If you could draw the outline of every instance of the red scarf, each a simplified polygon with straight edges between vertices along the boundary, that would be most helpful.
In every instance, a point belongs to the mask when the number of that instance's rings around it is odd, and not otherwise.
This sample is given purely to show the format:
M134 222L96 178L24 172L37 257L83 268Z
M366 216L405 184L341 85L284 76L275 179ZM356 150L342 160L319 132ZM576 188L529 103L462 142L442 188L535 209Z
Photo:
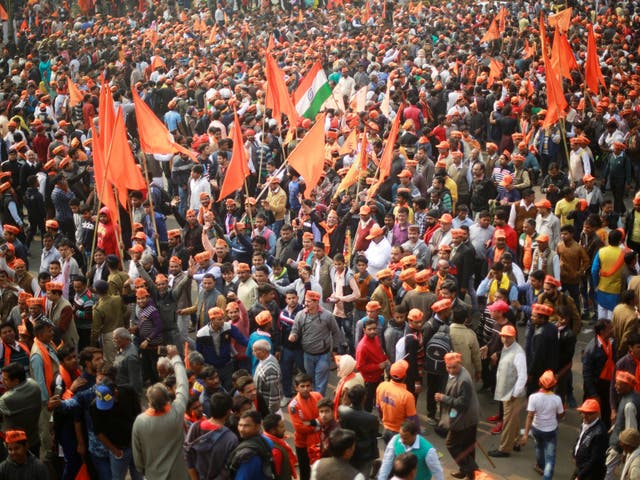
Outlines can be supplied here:
M640 360L637 359L631 355L630 354L631 357L634 361L636 366L635 371L635 373L636 379L640 378ZM635 389L636 392L640 393L640 382L636 382Z
M603 351L604 351L607 357L605 364L599 376L600 379L609 381L612 379L615 368L615 364L613 360L613 348L610 340L605 340L598 335L597 340L601 343Z
M287 450L290 465L293 478L298 478L295 467L297 462L297 458L291 447L287 444L285 440L274 436L265 431L263 434L266 438L270 439L273 443L278 445L282 447L286 452Z
M390 310L392 313L395 306L393 293L390 287L386 287L386 286L381 284L382 289L385 293L387 297L389 302Z

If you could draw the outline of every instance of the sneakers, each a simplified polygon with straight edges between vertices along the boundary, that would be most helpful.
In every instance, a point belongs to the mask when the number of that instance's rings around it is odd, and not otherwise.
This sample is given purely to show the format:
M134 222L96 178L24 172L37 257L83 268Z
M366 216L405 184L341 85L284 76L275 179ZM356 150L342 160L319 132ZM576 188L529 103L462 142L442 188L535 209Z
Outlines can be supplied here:
M533 467L534 471L540 475L544 475L544 470L541 468L536 464Z
M280 403L280 407L283 408L288 407L286 406L290 403L291 399L290 397L286 397L286 396L282 398Z
M492 423L496 423L500 422L501 418L500 415L495 415L487 418L486 421Z
M493 435L497 435L501 433L502 432L503 424L504 423L500 422L491 430L491 434Z

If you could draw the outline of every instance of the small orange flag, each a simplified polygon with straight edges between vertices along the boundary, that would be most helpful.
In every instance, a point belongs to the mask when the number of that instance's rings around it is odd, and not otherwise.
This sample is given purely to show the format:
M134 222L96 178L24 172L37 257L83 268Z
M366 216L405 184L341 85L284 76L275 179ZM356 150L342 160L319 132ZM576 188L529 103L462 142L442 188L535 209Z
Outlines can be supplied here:
M508 14L508 13L507 9L503 6L502 6L497 16L496 15L496 19L498 22L498 27L500 32L504 32L505 31L506 23L506 18Z
M495 17L491 23L487 31L481 40L482 43L491 41L496 40L500 38L500 33L496 19Z
M209 37L207 41L208 44L212 44L216 42L216 38L218 31L218 26L216 22L211 30Z
M279 124L281 120L281 114L286 114L290 124L297 124L298 115L284 80L284 74L275 61L271 54L266 54L266 70L265 74L267 82L266 105L268 108L272 108L273 113L273 117Z
M70 78L67 79L67 84L69 92L69 107L73 107L79 104L81 104L84 96L80 90Z
M312 190L316 187L324 170L324 155L325 135L324 126L326 113L322 113L317 116L315 123L306 135L297 145L288 157L289 165L292 167L301 175L305 182L305 189L304 198L310 198Z
M571 24L572 8L573 7L569 7L555 14L549 15L548 20L549 26L559 29L562 34L566 33L569 29Z
M196 154L192 151L175 142L173 137L162 122L155 115L149 106L142 100L134 87L132 87L132 95L135 107L139 138L142 151L146 153L165 154L169 154L177 152L187 155L196 162L199 162Z
M360 158L360 171L366 171L368 165L368 161L367 150L368 146L367 131L365 126L361 141L359 154Z
M399 131L401 113L404 109L404 104L401 104L397 111L396 117L394 118L390 132L387 138L379 164L379 175L378 179L369 189L367 193L367 198L369 199L373 198L380 187L389 176L391 171L391 167L393 156L393 152Z
M503 68L503 64L495 59L491 58L489 67L490 71L487 85L490 87L494 82L494 80L499 79L501 76Z
M585 65L585 82L589 90L593 93L597 95L599 91L599 85L606 86L601 70L597 54L597 50L596 41L592 25L588 24L587 28L588 30L587 55Z
M357 143L357 130L353 129L340 148L339 151L340 156L341 156L353 153L356 149Z
M231 194L242 187L246 178L250 173L247 161L240 123L237 115L234 111L234 122L232 130L232 139L233 145L232 156L222 184L219 196L217 201L221 201Z
M9 20L8 19L8 14L4 7L0 4L0 20L5 21Z

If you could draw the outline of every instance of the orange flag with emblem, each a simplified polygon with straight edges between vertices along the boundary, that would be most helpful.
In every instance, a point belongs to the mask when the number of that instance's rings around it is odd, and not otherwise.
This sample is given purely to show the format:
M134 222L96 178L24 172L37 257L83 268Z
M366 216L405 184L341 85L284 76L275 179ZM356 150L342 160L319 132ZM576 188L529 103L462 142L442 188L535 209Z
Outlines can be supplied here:
M289 165L292 167L301 175L305 182L305 189L304 198L310 198L312 190L316 187L324 170L325 144L325 135L324 126L326 113L323 113L318 115L314 124L307 134L297 145L288 158Z

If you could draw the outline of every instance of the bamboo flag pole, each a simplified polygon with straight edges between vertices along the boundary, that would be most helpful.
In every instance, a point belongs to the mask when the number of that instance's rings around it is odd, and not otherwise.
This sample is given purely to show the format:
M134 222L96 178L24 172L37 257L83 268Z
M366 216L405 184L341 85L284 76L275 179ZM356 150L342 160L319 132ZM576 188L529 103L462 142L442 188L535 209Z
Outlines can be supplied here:
M160 255L160 249L159 238L155 216L153 200L150 187L148 191L149 191L147 198L149 202L152 223L154 230L156 249L157 255ZM145 179L149 179L148 171L147 160L146 154L143 153L142 156L143 164Z

